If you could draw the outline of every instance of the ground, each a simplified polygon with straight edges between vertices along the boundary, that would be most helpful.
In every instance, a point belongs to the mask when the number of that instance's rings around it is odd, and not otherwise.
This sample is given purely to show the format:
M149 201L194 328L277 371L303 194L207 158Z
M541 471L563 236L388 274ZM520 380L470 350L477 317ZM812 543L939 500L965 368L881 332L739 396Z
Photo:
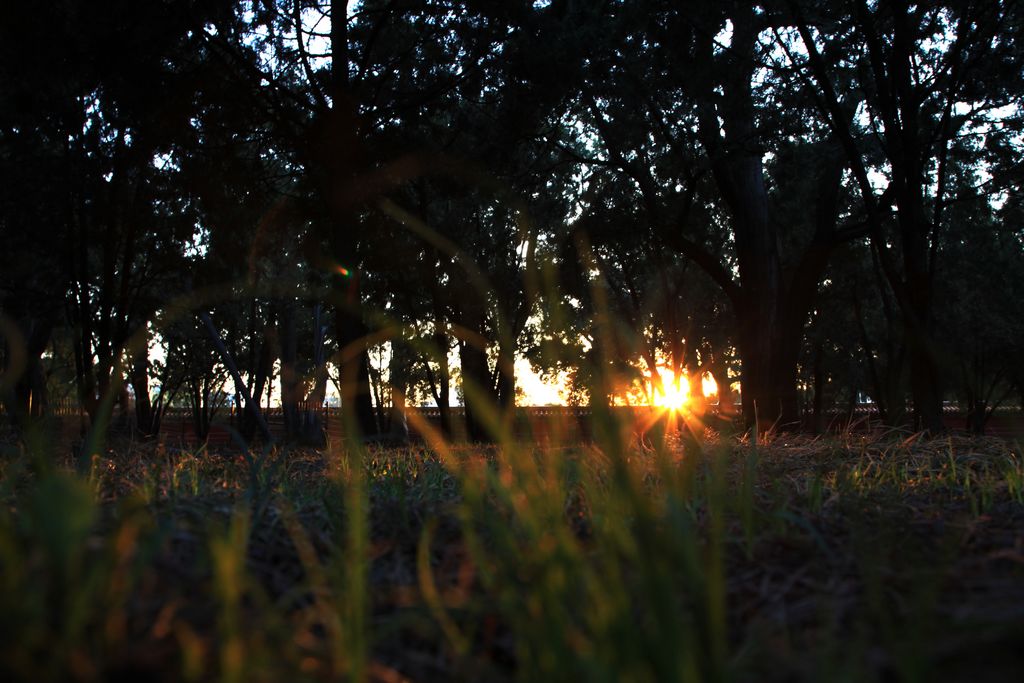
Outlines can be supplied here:
M2 457L0 537L0 674L6 680L307 680L907 680L1006 680L1024 664L1024 462L1016 446L1003 441L949 437L928 441L904 434L842 434L827 438L768 436L761 444L710 437L702 441L586 444L542 449L530 444L367 450L342 444L326 450L281 449L217 454L114 439L91 455L52 441L45 430L19 439L8 431Z

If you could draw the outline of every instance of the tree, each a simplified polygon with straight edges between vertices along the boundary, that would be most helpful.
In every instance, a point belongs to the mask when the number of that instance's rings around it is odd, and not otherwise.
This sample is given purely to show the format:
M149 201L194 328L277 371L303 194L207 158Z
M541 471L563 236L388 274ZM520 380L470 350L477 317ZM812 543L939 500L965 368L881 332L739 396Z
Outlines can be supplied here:
M662 246L695 262L721 289L738 327L735 339L742 364L744 415L749 425L756 415L765 422L795 423L799 417L796 383L800 339L830 250L856 233L847 226L837 227L841 193L841 164L834 145L806 117L812 103L795 90L791 72L772 63L768 17L738 2L715 8L617 8L601 16L603 31L617 38L603 41L586 62L576 112L588 125L583 149L570 150L592 177L613 174L630 188L631 204L617 206L619 211L635 210L659 237ZM814 210L785 222L774 217L777 205L791 200L769 179L764 159L768 153L816 171L802 176L803 185L790 184ZM768 100L769 92L789 96L785 110ZM715 38L729 29L728 44Z
M951 155L963 135L985 138L985 146L1011 146L1012 126L990 126L991 119L1020 104L1021 49L1019 45L1020 7L1014 2L923 2L912 5L894 0L870 4L864 0L848 2L846 19L813 3L787 5L807 57L789 56L803 71L823 117L842 146L862 202L874 249L899 305L908 345L915 426L934 432L943 431L941 353L935 332L934 284L942 235L948 228ZM856 103L859 116L850 117L850 100ZM883 176L880 192L871 176ZM975 189L979 192L992 190L986 183ZM997 188L1009 179L1001 176L995 184ZM895 219L888 218L891 205Z
M129 340L139 335L136 351L145 345L140 336L154 310L154 293L180 270L173 262L182 253L182 224L174 224L167 206L174 201L162 193L160 168L153 160L182 130L189 117L191 71L181 56L193 54L195 29L220 10L219 3L207 5L202 13L189 11L185 3L170 3L150 12L127 2L99 9L71 1L22 17L8 17L20 28L4 35L4 43L32 64L29 71L5 75L4 82L19 113L3 122L11 171L33 156L40 162L51 159L53 173L36 177L36 190L10 197L5 228L22 231L21 239L37 248L54 245L44 264L59 254L63 274L50 280L55 286L46 294L64 304L75 332L76 373L80 398L93 418L120 393L129 359L124 356ZM34 303L29 347L34 360L47 344L56 301ZM29 217L34 215L44 221L29 233ZM40 154L22 146L32 141ZM37 376L33 359L28 376ZM123 61L124 54L134 55L129 64Z

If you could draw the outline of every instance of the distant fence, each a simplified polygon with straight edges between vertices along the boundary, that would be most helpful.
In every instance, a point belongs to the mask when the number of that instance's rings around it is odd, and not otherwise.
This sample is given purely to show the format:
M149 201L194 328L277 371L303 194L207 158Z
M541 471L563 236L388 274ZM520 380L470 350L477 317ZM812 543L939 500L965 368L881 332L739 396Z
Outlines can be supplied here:
M588 407L572 406L515 407L509 427L514 437L542 442L566 442L589 440L592 436L592 410ZM328 439L339 441L344 435L340 408L300 402L296 416L296 431L305 435L318 428ZM821 427L825 432L845 430L868 431L881 425L878 413L874 405L866 404L849 409L825 411L820 417ZM161 422L160 438L167 443L195 444L199 442L190 409L173 408L166 411ZM236 407L226 407L215 414L206 441L213 446L223 446L235 441L243 426L243 412ZM986 425L986 435L1024 439L1024 412L1015 407L1004 407L996 410ZM646 406L617 406L610 409L623 423L641 429L657 421L662 411ZM442 410L436 407L409 407L408 425L412 438L420 438L415 426L422 421L439 432L442 427ZM279 441L286 436L286 419L283 407L262 408L271 434ZM465 438L465 407L453 406L448 409L450 437L456 440ZM954 432L967 429L967 416L956 406L946 405L943 410L947 427ZM64 400L50 404L50 412L56 416L85 418L85 414L75 401ZM114 424L130 429L134 417L130 409L120 421L115 415ZM386 411L378 411L378 423L385 432L390 427ZM720 424L725 417L719 415L715 405L711 405L707 416ZM812 429L813 416L807 412L803 417L803 428Z
M516 438L535 440L539 442L567 442L591 439L592 411L587 407L564 406L516 407L508 427ZM308 435L314 424L326 438L337 442L344 438L343 422L340 408L300 403L296 412L295 432ZM191 409L183 408L166 409L160 422L159 438L166 443L195 444L199 442ZM215 414L205 441L214 447L230 444L242 430L245 418L242 410L236 407L226 407ZM407 423L410 436L420 440L423 435L418 433L417 425L425 424L440 433L444 432L442 409L435 407L409 407ZM655 421L659 410L644 406L624 406L610 408L624 424L636 423L648 426ZM272 435L279 441L286 436L287 430L285 411L281 406L260 409ZM463 406L452 406L447 410L449 422L446 438L461 440L466 438L466 412ZM51 404L51 413L61 417L86 419L85 411L69 400ZM113 426L132 430L134 417L132 409L125 412L117 410L112 422ZM376 411L378 423L383 434L390 432L389 411Z

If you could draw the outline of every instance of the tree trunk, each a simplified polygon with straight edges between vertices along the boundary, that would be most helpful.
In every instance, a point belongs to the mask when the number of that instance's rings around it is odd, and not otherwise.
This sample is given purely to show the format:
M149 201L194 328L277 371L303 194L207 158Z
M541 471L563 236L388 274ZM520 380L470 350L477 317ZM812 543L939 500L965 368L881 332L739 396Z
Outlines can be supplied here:
M942 394L939 381L939 368L928 339L918 338L912 342L910 350L911 386L913 401L914 429L933 434L942 434L946 429L943 413Z
M974 398L969 401L966 423L967 429L973 434L980 436L984 435L986 423L989 416L988 402L983 399Z
M155 435L157 426L150 395L149 382L148 333L137 356L133 359L130 371L130 382L135 398L135 406L136 428L143 437L150 437Z
M295 300L289 299L282 302L279 324L280 352L280 387L282 412L287 440L294 440L299 434L299 424L298 406L299 398L299 380L296 365L298 348Z
M440 416L440 426L443 434L450 437L452 432L450 388L451 382L448 353L450 346L449 337L443 332L437 332L435 336L435 343L438 353L439 370L438 375L438 405Z
M267 443L272 443L274 439L259 406L253 399L243 379L233 358L225 346L208 313L204 311L198 313L210 340L235 383L236 392L243 397L245 411L249 414L258 427L261 434Z
M506 344L502 343L499 347L497 362L495 386L496 404L504 427L510 428L514 418L516 381L515 370L514 349L510 348L511 343Z
M935 434L945 432L945 425L942 410L942 394L939 365L936 355L936 344L932 327L932 280L928 252L928 235L931 230L925 215L923 191L923 172L916 161L918 153L908 149L900 167L894 164L897 212L903 259L905 300L902 308L907 334L914 416L914 428Z
M898 239L892 241L869 175L869 162L859 148L847 119L839 114L841 109L828 67L808 24L800 20L795 23L806 47L809 64L829 114L829 123L847 153L850 168L863 196L872 242L899 305L907 336L915 428L932 433L944 432L940 371L931 324L932 272L935 264L930 251L936 250L943 186L940 178L934 221L928 219L925 208L926 188L933 182L927 169L935 161L934 149L945 149L957 130L943 123L944 130L928 130L923 111L936 105L952 107L958 94L954 87L932 99L919 82L925 69L914 56L927 39L907 3L879 3L874 9L865 2L855 4L858 35L863 37L864 65L858 85L869 113L880 122L882 156L892 170L888 190L897 209ZM891 243L896 241L903 268L897 264L898 256Z
M392 352L389 364L389 382L391 403L390 414L388 422L390 437L400 442L408 442L409 434L408 421L406 411L406 393L408 389L408 377L412 359L408 349L403 339L397 337L392 339Z
M461 339L459 345L463 395L465 407L467 436L471 442L487 442L493 440L492 430L487 427L487 416L495 414L498 409L496 396L487 357L487 351L483 335L485 315L482 302L472 301L464 304L462 311L462 326L470 333L471 337Z
M356 436L366 436L380 433L373 407L370 385L369 358L367 343L367 329L360 315L350 310L348 306L336 308L335 333L339 343L339 363L341 402L342 411L347 414L346 421L359 432Z
M487 442L493 440L489 430L486 426L485 417L488 411L495 411L496 407L490 385L490 374L487 362L486 352L470 341L461 341L460 346L460 357L467 436L471 442Z
M267 395L270 395L270 378L273 373L274 360L278 355L278 339L275 313L270 312L264 328L262 339L257 357L254 375L250 389L251 393L251 400L259 407L264 391L264 385L268 387ZM242 436L249 442L259 427L252 413L248 411L242 411ZM244 399L240 398L240 403L244 406Z
M739 327L739 349L742 362L742 400L744 420L748 426L758 422L765 426L793 417L783 413L782 398L775 379L780 300L783 286L777 234L768 214L768 199L763 170L762 153L756 143L755 114L751 87L754 65L746 60L715 60L711 36L704 36L701 53L708 62L716 64L718 83L712 78L703 79L698 112L700 137L710 159L715 181L731 214L740 281L740 299L736 315ZM732 50L739 54L751 54L756 37L758 21L752 10L735 12ZM721 88L721 96L715 93L716 86Z
M40 417L46 413L48 404L45 379L40 358L50 341L53 324L46 320L23 315L21 320L11 322L5 336L13 334L16 338L6 340L8 349L5 366L0 376L13 381L6 391L8 395L0 397L7 404L8 412L12 414L17 421Z
M307 404L307 413L303 420L305 433L304 438L311 443L322 444L325 438L324 427L322 417L322 407L325 403L328 378L326 363L325 342L325 335L326 327L322 318L323 306L318 301L313 308L313 382L312 390L305 400Z
M718 398L718 412L722 417L731 418L735 415L735 397L731 387L728 369L725 363L715 357L709 367L709 371L717 386Z
M704 369L698 361L697 356L692 344L687 344L685 366L687 374L688 390L688 407L690 411L699 417L706 413L706 398L703 388L703 379Z
M813 371L813 393L812 430L815 435L822 433L824 425L824 417L823 413L825 380L823 344L819 341L815 346L814 352Z

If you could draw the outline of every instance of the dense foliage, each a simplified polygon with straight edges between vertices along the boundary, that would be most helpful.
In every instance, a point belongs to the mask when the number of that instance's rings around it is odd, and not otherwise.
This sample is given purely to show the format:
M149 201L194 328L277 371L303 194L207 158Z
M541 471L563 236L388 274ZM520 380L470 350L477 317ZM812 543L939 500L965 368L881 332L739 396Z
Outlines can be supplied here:
M102 426L122 404L143 433L157 433L167 406L189 406L201 433L227 399L246 409L246 435L265 431L259 409L274 390L293 438L307 430L298 406L338 394L354 429L382 432L380 407L410 401L466 404L469 435L478 440L516 403L516 361L563 378L573 399L600 405L644 379L657 387L660 367L717 380L724 407L738 387L746 423L814 424L826 410L869 397L885 421L941 432L943 404L958 403L979 431L994 408L1022 394L1020 163L1024 15L1019 2L1003 1L712 3L416 0L118 3L65 2L9 10L0 34L0 236L1 403L19 422L70 399Z

